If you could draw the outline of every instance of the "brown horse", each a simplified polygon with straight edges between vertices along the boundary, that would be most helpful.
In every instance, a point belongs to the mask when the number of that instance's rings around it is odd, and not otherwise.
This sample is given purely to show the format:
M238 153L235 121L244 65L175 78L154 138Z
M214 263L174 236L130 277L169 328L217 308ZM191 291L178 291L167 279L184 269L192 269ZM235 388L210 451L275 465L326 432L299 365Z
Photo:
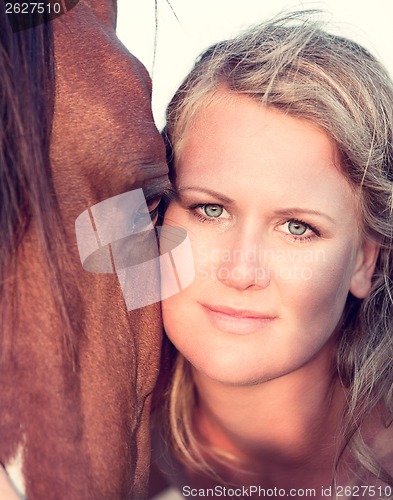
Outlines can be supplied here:
M2 323L0 361L0 461L10 472L16 456L20 457L27 499L145 499L149 464L149 416L150 398L158 372L161 338L161 323L158 303L128 313L116 274L96 274L83 271L78 253L74 226L76 218L88 208L106 199L141 187L147 200L155 198L166 188L167 172L164 148L151 114L151 82L145 69L121 44L115 34L116 10L115 0L81 0L74 8L51 22L54 36L55 81L49 72L41 78L54 86L54 109L50 148L50 169L45 170L45 153L41 171L31 169L22 191L18 183L13 222L7 227L18 228L17 238L10 234L8 247L2 246L1 305ZM48 120L41 123L25 120L32 134L51 129L50 102L46 101ZM38 27L13 35L28 44L43 27ZM23 75L17 81L20 100L26 84ZM5 19L3 15L0 40L5 43ZM20 135L21 144L30 138L28 130ZM31 108L33 99L26 98L26 110ZM6 201L4 196L0 203L4 215ZM50 58L50 47L48 43L44 56ZM40 163L32 156L31 165Z

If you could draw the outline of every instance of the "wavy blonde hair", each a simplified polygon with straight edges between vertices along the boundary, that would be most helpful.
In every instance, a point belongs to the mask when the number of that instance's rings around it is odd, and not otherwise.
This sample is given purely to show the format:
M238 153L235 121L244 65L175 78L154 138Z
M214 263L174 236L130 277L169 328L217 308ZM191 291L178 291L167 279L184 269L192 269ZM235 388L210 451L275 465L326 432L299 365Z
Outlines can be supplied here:
M370 294L363 300L356 299L350 293L345 307L342 332L338 341L336 360L337 373L348 391L347 404L342 423L342 445L338 451L336 468L343 450L349 445L358 462L375 476L392 485L393 477L377 463L371 451L363 442L360 432L362 423L368 414L382 403L384 410L384 425L390 425L393 413L392 381L393 339L393 213L392 192L393 170L393 87L387 71L368 51L353 41L328 33L318 18L318 10L293 13L254 27L237 37L214 45L201 55L195 66L174 96L167 110L167 124L164 131L173 183L176 176L176 160L182 147L182 140L198 111L215 99L218 89L224 87L235 93L244 94L259 102L276 108L290 115L309 120L323 129L335 144L340 155L342 172L358 195L363 234L381 245ZM196 433L192 415L198 401L187 361L178 354L168 397L171 439L178 454L187 465L201 470L209 468L201 442Z

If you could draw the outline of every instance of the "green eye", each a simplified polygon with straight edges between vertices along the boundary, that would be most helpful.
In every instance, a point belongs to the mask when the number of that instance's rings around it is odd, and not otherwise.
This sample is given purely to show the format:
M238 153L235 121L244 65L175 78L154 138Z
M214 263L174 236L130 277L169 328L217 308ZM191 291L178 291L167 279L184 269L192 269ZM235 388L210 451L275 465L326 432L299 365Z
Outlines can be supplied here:
M212 217L216 218L221 216L223 212L223 207L219 205L213 204L208 204L204 205L203 209L205 213L208 217Z
M288 224L288 229L291 234L296 236L300 236L304 234L307 231L308 227L307 225L299 221L293 220L295 221L289 221Z

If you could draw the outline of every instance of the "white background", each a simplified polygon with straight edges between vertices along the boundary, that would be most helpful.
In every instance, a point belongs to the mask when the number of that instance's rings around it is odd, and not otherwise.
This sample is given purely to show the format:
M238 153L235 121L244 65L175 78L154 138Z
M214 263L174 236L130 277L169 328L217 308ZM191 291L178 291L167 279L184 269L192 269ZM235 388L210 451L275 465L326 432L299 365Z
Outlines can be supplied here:
M153 110L159 129L164 125L165 108L176 89L191 68L195 59L202 51L213 43L236 34L243 28L267 19L283 10L306 8L319 8L327 12L331 31L347 36L363 44L381 60L393 76L393 0L322 0L318 1L280 0L169 0L178 19L174 15L166 0L157 0L158 8L158 21L156 59L153 67L154 44L156 33L154 0L118 0L118 35L128 49L144 63L153 78Z

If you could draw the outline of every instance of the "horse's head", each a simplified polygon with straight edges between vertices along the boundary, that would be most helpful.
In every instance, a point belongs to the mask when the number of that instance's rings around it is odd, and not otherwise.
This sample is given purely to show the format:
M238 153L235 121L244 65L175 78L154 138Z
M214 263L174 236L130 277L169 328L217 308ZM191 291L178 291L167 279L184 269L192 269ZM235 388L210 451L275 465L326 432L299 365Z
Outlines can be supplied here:
M48 272L48 255L41 251L40 232L33 218L22 241L18 255L17 277L18 327L13 336L13 360L4 379L2 414L8 423L0 428L2 444L0 459L8 463L21 445L24 474L28 498L142 498L148 473L149 451L149 415L150 397L157 377L161 338L161 327L158 303L128 313L116 274L97 274L83 271L78 254L74 224L80 214L96 203L141 187L147 200L158 197L167 184L164 148L151 114L151 83L147 71L121 44L115 34L116 7L114 1L81 0L73 9L53 21L55 48L55 94L51 154L52 190L41 195L53 198L54 216L60 230L50 233L50 246L57 258Z

